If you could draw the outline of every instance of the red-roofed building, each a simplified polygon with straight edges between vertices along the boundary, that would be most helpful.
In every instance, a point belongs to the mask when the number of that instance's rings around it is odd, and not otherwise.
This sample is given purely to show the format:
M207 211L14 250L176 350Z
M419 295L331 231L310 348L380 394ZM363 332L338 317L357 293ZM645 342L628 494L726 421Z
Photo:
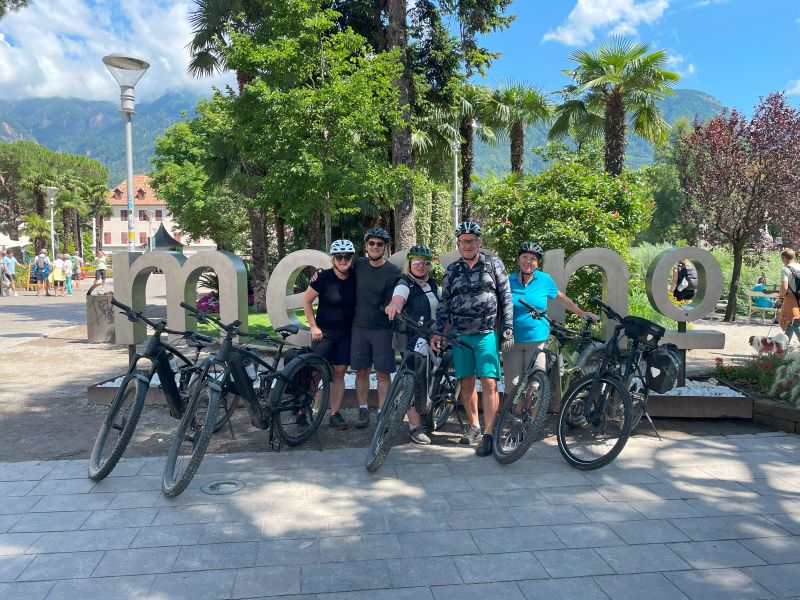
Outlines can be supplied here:
M184 253L189 254L202 250L216 249L216 245L211 240L203 238L194 240L182 235L163 201L159 199L150 184L150 175L135 175L133 180L134 188L134 212L135 234L134 243L137 250L147 246L148 235L155 235L162 223L167 231L178 241L184 244ZM128 188L126 179L116 186L107 200L113 210L112 214L104 218L103 231L103 247L106 252L127 251L128 218L127 203Z

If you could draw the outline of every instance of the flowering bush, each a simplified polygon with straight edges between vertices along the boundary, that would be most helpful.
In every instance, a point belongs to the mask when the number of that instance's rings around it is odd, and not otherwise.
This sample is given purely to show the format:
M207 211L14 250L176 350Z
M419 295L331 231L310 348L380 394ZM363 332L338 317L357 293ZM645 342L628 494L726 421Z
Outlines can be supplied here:
M786 361L788 357L779 355L761 355L745 361L742 365L726 365L720 356L715 359L714 375L730 382L743 382L758 387L766 393L775 394L774 388Z
M773 384L770 390L770 393L785 401L795 405L800 405L800 385L796 385L800 380L800 353L792 353L787 355L782 359L782 363L776 370Z
M219 313L219 301L216 295L212 293L208 293L200 297L197 301L196 305L198 310L208 313Z

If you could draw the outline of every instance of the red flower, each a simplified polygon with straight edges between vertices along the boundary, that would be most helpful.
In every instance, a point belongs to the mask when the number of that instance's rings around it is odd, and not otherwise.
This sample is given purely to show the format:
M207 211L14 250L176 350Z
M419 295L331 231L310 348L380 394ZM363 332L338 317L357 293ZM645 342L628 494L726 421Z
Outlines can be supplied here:
M722 366L723 364L723 358L721 357L716 357L715 360L715 364L719 366Z
M507 227L511 227L512 225L512 224L508 217L505 217L504 224Z

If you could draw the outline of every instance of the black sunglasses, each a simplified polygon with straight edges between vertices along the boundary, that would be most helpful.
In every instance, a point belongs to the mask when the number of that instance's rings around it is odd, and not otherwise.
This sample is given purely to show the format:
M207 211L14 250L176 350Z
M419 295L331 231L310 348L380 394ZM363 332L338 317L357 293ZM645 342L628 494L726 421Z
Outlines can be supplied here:
M353 256L352 254L334 254L333 256L334 260L339 261L348 261L352 260Z
M370 241L366 243L368 244L366 245L373 247L384 247L385 243L382 241Z

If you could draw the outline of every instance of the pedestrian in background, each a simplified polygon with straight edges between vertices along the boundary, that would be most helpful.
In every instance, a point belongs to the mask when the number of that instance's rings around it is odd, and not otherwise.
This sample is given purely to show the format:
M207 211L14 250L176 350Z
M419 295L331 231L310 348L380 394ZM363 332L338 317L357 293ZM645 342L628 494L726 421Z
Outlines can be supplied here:
M14 297L18 295L15 284L15 278L17 262L12 250L8 249L4 258L3 256L3 262L5 266L6 272L10 278L10 290Z
M72 296L72 279L73 271L72 273L73 265L69 254L64 254L63 261L63 267L64 273L66 290L68 295Z

